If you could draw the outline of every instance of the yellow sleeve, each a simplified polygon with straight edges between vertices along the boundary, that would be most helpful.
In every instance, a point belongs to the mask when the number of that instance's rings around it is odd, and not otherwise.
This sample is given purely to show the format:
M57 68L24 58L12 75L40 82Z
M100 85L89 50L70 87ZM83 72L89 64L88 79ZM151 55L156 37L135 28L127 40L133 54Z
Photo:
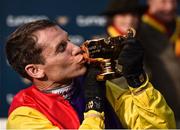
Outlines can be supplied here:
M8 116L7 126L7 130L18 130L22 129L35 130L42 130L46 129L51 130L59 130L59 128L58 127L53 125L48 119L48 118L43 115L43 114L38 111L34 109L29 107L23 107L25 106L17 108L10 114L9 118ZM104 127L104 112L100 113L96 111L92 110L89 111L85 113L84 114L84 120L79 129L103 129Z
M110 81L107 81L106 84L107 91L106 95L110 103L114 109L121 122L125 128L136 129L167 129L171 128L172 129L176 127L175 121L174 114L170 107L167 104L160 92L153 88L152 84L147 80L144 84L137 88L128 87L128 89L121 89L124 88Z
M53 130L58 130L60 129L56 126L53 126L53 125L43 114L36 110L32 108L23 106L18 108L17 108L12 112L8 118L7 123L7 129L20 130L20 129L37 130L42 130L46 129Z
M85 113L84 114L84 119L80 127L80 129L103 129L105 128L104 119L104 112L101 113L94 110L91 110Z

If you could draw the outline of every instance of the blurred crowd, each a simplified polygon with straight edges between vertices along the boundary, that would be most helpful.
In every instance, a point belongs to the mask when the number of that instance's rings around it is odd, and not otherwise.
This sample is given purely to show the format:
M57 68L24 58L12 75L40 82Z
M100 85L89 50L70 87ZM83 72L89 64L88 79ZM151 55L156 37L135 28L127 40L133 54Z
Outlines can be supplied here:
M180 120L180 63L180 20L177 13L178 4L179 0L147 0L146 3L148 4L143 4L137 0L115 0L110 2L106 10L102 14L106 16L108 20L106 28L106 35L112 37L126 34L128 28L132 27L136 29L137 33L137 37L143 45L145 52L144 59L146 72L149 74L151 83L155 86L156 89L160 91L165 98L169 106L173 109L175 116L178 121Z

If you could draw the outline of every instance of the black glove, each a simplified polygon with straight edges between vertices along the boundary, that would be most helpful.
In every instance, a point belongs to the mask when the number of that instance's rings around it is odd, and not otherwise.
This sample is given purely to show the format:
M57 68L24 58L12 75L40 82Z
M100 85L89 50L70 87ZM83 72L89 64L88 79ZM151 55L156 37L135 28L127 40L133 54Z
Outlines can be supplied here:
M123 66L122 71L123 75L126 79L128 83L131 87L138 87L143 84L146 80L146 76L144 71L143 68L143 60L144 50L142 44L137 39L133 38L129 39L128 39L122 42L123 47L119 55L118 59L118 63Z
M87 72L85 82L83 88L84 88L84 92L86 103L86 107L85 111L91 110L95 110L101 112L103 111L103 101L105 93L105 89L104 82L102 81L97 81L96 79L96 75L100 73L100 69L96 66L90 64L87 68L88 69Z

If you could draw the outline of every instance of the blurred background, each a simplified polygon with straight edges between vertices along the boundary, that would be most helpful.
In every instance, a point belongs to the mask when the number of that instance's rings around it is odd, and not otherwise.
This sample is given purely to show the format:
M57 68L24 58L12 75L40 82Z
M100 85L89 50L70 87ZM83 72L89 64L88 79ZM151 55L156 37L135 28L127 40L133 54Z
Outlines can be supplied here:
M8 113L8 109L13 97L19 90L24 88L30 85L30 82L22 78L15 72L11 69L6 61L4 50L4 45L8 35L13 31L14 31L16 27L24 23L39 19L48 19L56 21L60 26L68 32L70 36L70 40L80 46L85 40L91 39L97 35L101 34L105 32L106 18L100 15L105 9L110 0L12 0L1 0L0 9L0 119L6 119ZM146 4L146 0L141 0L141 4ZM178 4L178 15L180 11ZM0 128L4 128L4 126L0 125Z

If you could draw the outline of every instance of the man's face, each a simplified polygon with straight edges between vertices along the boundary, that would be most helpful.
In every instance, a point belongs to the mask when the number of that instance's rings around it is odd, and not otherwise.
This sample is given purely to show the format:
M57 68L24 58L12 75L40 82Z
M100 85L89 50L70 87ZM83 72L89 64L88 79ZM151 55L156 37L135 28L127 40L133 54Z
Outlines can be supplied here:
M177 5L177 0L150 0L148 1L149 7L149 11L162 21L166 22L170 22L174 19L176 15Z
M136 29L138 26L139 19L138 15L133 14L129 13L124 13L126 14L116 14L113 18L113 25L119 30L123 33L126 33L129 28L132 27Z
M42 52L42 56L44 57L45 61L45 63L42 68L43 68L44 72L47 77L48 80L52 82L63 82L71 80L76 77L82 75L86 72L86 69L84 65L84 62L82 54L80 53L81 51L79 47L70 42L68 38L68 34L63 30L57 26L53 27L47 28L46 29L35 32L35 34L38 38L38 45L42 47L43 51Z

